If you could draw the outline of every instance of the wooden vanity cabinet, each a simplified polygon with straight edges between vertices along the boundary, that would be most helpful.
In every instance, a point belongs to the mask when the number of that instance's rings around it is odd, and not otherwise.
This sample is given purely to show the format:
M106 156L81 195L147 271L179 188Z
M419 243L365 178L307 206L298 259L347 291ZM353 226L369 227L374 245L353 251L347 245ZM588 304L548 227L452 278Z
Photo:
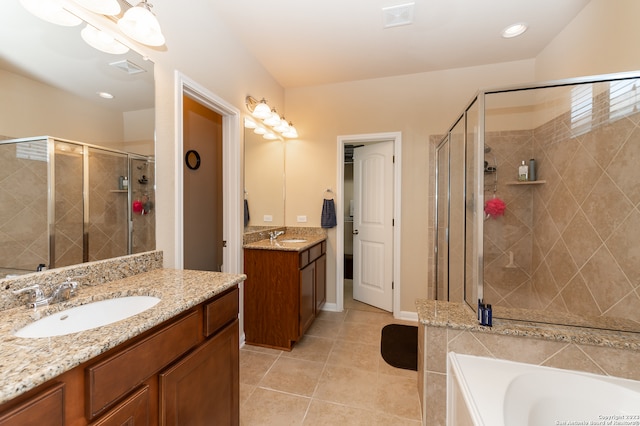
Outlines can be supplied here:
M42 385L30 392L0 406L0 426L47 425L135 426L204 424L239 425L239 324L238 320L239 298L238 286L234 287L173 318Z
M53 384L45 389L4 411L0 416L0 426L39 425L64 426L64 383L57 382Z
M326 242L322 241L300 252L294 251L256 249L244 249L244 271L247 276L244 286L244 297L245 339L248 344L290 350L295 342L299 340L313 322L326 300Z

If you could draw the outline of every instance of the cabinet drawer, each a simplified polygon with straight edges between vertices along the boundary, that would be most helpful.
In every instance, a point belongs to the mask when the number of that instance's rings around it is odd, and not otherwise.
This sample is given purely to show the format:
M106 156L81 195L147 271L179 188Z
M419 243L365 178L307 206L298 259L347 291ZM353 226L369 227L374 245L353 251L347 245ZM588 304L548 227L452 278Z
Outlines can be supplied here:
M299 254L299 269L303 269L304 267L308 265L309 261L309 249L307 249Z
M217 332L223 326L237 318L239 310L239 291L237 287L232 290L219 297L218 299L204 305L204 326L203 331L205 336L207 337Z
M323 246L324 243L319 243L309 249L309 261L314 261L324 253Z
M4 414L0 415L0 426L45 425L49 425L53 426L58 425L62 426L64 422L64 383L58 383L58 384L40 393L8 411Z
M180 356L198 343L199 339L199 323L201 319L198 311L194 310L143 340L96 364L87 368L85 372L88 400L86 405L87 417L91 420L107 409L118 399L135 388L146 379Z
M142 388L129 397L99 420L89 425L92 426L120 426L124 425L131 426L145 426L150 424L149 416L150 412L149 403L149 385Z

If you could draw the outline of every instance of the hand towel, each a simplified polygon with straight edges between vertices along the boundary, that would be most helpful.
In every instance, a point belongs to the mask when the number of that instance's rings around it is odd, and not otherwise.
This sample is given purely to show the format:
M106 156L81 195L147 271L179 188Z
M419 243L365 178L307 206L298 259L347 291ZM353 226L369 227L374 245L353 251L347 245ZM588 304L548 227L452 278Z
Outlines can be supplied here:
M337 226L337 221L335 208L335 204L333 199L324 199L321 217L321 228L331 228Z
M245 227L248 226L248 225L250 218L249 210L248 201L247 199L244 199L244 225Z

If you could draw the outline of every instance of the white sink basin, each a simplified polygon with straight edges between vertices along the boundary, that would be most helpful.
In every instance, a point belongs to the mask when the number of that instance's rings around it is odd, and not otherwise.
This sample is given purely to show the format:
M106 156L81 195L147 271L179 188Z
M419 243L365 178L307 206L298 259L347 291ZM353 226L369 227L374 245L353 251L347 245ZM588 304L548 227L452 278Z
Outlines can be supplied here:
M15 332L15 336L26 338L37 338L59 336L65 335L95 328L113 323L127 318L142 312L154 306L160 302L159 298L151 296L126 296L94 302L64 310L48 316L27 325Z
M308 241L305 239L282 239L284 240L279 240L279 242L284 243L302 243Z

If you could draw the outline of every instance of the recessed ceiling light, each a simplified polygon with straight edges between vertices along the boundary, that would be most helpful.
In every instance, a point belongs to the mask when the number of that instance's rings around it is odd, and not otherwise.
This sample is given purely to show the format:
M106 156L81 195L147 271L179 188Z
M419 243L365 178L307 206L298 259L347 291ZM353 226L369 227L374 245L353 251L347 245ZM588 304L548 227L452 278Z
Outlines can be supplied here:
M525 23L517 23L509 26L502 30L502 37L507 38L511 38L516 37L524 33L528 28L527 24Z
M114 97L115 96L110 93L106 92L101 91L103 92L97 92L98 96L105 99L113 99Z

